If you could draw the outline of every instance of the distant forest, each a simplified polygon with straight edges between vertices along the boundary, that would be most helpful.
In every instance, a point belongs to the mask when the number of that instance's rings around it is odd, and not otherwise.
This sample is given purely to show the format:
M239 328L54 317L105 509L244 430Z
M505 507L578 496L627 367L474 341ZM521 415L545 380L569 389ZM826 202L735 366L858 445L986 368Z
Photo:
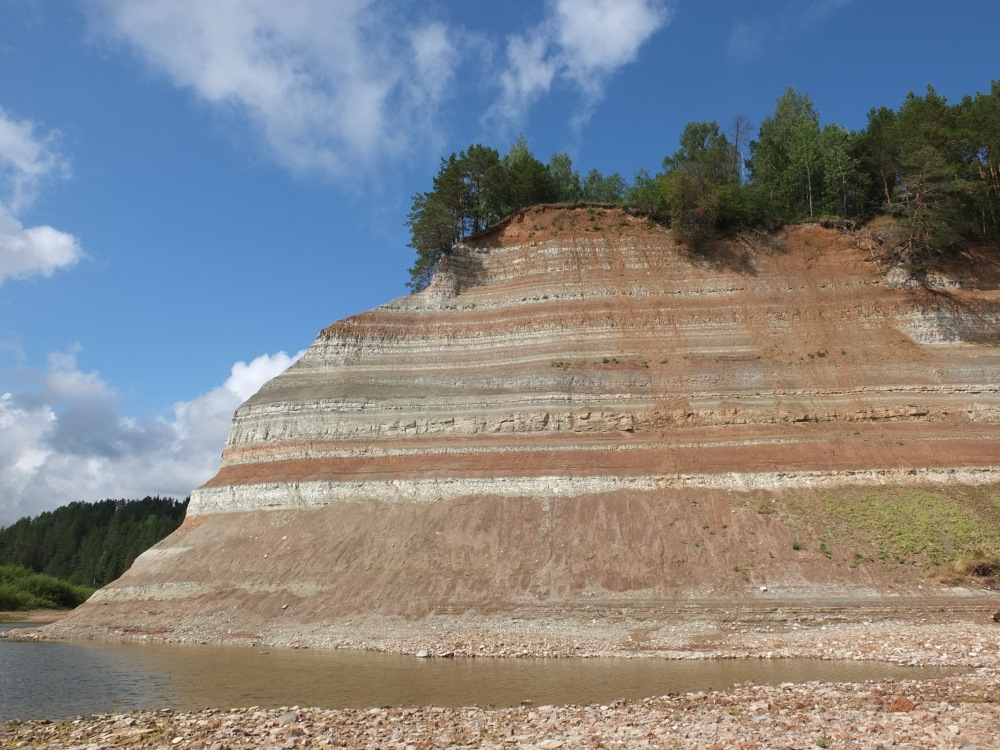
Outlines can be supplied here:
M979 93L951 105L929 85L924 95L909 94L898 109L871 108L865 129L854 132L834 123L823 125L810 95L788 88L756 131L745 117L737 116L725 130L716 121L687 123L680 137L680 148L663 159L661 172L638 171L630 184L618 172L607 177L594 169L581 179L568 154L553 154L547 165L533 156L523 135L505 155L480 143L442 160L431 190L415 195L407 222L416 256L408 286L415 292L429 285L437 260L459 241L532 204L567 202L619 203L671 227L680 241L695 247L714 238L750 228L772 229L787 223L827 217L863 223L880 216L889 217L880 236L886 258L920 269L975 242L1000 240L1000 80L996 80L987 94Z
M175 530L183 521L188 503L170 498L148 497L141 500L119 500L109 499L92 503L74 502L32 518L24 517L9 527L0 529L0 566L22 566L32 572L47 575L75 585L100 587L118 578L132 563L137 556Z

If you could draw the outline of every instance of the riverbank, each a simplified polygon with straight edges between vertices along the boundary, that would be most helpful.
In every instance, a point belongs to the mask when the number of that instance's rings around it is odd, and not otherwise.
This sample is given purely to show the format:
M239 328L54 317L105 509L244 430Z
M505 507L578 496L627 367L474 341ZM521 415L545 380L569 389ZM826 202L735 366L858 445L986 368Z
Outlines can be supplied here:
M525 706L510 709L470 708L375 708L364 710L327 710L297 707L268 710L254 708L196 712L146 711L81 718L63 722L10 722L0 729L0 748L177 748L242 750L252 748L524 748L696 748L700 750L849 747L861 750L894 746L909 748L995 748L1000 731L1000 670L984 668L963 676L920 682L884 681L855 684L812 683L774 687L745 684L728 691L665 696L635 702L585 706Z
M526 706L510 709L468 708L393 708L326 710L313 708L208 710L197 712L141 711L56 722L10 722L0 732L0 747L202 748L219 750L266 747L355 748L487 747L520 748L598 747L617 748L665 747L715 749L848 747L855 748L995 748L1000 731L1000 625L990 619L998 601L987 597L921 606L898 601L876 621L874 605L847 609L805 604L691 612L683 619L638 620L633 612L604 613L611 622L553 619L436 617L409 624L411 631L371 620L355 622L364 636L343 644L331 635L331 646L375 647L439 657L467 654L616 656L678 659L810 657L884 661L899 664L967 667L968 674L925 681L884 680L860 684L811 683L775 686L746 684L724 691L666 696L600 706ZM119 639L149 639L149 634L121 634ZM315 644L319 632L297 634Z
M672 658L714 658L801 657L874 660L931 665L946 663L977 667L988 643L996 644L1000 625L991 619L1000 608L1000 596L992 592L965 592L951 595L883 596L849 599L820 599L688 600L667 606L625 602L578 607L554 605L493 613L471 612L441 613L418 619L380 616L353 616L316 622L300 619L293 606L282 610L282 616L258 621L248 614L213 609L192 613L179 623L161 602L121 611L112 606L94 608L82 620L71 613L50 627L19 630L2 636L20 640L123 641L216 644L298 648L355 649L436 657L579 657L625 655L645 655Z
M0 611L0 625L14 623L21 624L44 625L51 624L57 621L71 610L55 610L41 609L39 610L17 611Z

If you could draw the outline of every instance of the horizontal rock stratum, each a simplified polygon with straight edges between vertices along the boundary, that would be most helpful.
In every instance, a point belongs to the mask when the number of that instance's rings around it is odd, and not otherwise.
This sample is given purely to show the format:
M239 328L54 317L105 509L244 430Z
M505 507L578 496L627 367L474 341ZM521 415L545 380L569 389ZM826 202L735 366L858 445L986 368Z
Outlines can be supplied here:
M971 253L951 269L921 276L881 266L858 238L815 224L792 227L777 236L737 237L696 252L676 243L668 229L618 208L532 208L455 247L441 262L429 289L335 323L322 331L305 356L237 409L217 476L193 493L185 524L66 621L130 622L157 612L231 633L258 632L277 620L322 624L366 613L414 617L433 612L496 612L528 607L578 609L621 601L656 603L691 598L758 596L763 587L789 595L854 595L926 584L960 553L1000 551L1000 278L996 252Z

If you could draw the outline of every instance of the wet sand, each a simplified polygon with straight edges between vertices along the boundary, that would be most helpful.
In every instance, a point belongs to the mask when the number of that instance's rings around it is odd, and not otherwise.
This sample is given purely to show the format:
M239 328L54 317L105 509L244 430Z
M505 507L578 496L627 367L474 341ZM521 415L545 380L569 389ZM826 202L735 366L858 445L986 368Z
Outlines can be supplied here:
M32 610L28 611L0 611L0 625L12 623L40 625L50 624L59 620L68 610Z

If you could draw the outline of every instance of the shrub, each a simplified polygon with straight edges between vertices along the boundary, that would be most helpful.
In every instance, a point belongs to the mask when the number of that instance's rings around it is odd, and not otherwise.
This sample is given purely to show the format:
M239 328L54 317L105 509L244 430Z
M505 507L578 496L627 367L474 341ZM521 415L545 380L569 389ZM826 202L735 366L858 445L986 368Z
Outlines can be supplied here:
M954 568L955 572L961 575L966 575L976 577L989 577L997 574L1000 570L1000 562L995 558L989 558L979 555L975 555L971 557L962 557L955 563Z
M87 600L94 591L91 587L73 585L48 575L35 573L21 565L9 564L0 566L0 610L14 611L32 609L62 609L75 607Z

